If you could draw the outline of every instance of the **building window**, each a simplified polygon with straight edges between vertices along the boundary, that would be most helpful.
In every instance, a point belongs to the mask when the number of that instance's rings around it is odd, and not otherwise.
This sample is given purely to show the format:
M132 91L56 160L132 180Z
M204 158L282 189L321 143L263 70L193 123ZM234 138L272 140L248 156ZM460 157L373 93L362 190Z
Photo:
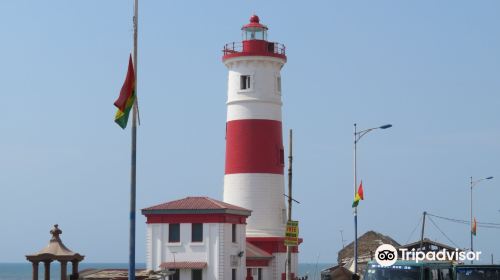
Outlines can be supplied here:
M262 280L262 268L258 268L258 279L256 280Z
M240 78L240 89L242 90L246 90L251 88L251 76L249 75L241 75Z
M235 280L236 280L236 269L232 269L232 278L230 279Z
M236 224L232 224L232 241L233 243L237 243L237 230L236 226L237 226Z
M200 269L193 269L192 271L192 275L191 279L194 280L202 280L202 270Z
M180 270L178 269L174 269L176 270L172 270L170 271L175 271L175 274L172 275L170 279L175 280L180 280Z
M169 224L169 233L168 242L173 243L180 242L180 224Z
M203 240L203 224L201 223L193 223L192 226L192 242L202 242Z

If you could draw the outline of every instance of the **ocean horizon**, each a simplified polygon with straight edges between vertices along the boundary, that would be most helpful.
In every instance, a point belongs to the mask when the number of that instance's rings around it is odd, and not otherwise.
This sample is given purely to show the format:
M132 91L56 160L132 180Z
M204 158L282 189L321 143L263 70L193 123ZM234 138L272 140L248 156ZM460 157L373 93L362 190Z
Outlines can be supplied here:
M0 263L0 280L30 280L32 277L32 265L28 262L23 262L21 263ZM314 279L315 280L320 279L320 271L333 265L328 263L299 263L299 276L303 276L308 275L310 280ZM79 270L90 269L103 269L107 268L122 269L128 269L128 263L86 263L84 262L79 264ZM51 265L51 280L60 280L60 266L58 262L53 262ZM144 269L147 265L144 263L136 263L136 269ZM39 279L43 279L43 266L39 266ZM68 265L68 272L71 272L71 265Z

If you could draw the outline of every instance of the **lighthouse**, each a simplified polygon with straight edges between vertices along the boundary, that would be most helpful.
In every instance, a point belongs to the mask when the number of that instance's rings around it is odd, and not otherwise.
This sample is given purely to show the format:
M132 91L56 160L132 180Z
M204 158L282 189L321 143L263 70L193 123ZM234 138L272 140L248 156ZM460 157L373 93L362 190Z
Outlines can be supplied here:
M285 276L286 248L284 244L285 229L287 217L284 193L284 153L282 135L282 101L281 70L287 60L284 44L268 41L267 35L268 27L260 23L258 15L253 15L248 23L242 27L242 42L229 43L224 46L222 60L228 70L227 113L226 132L226 154L223 201L253 211L247 221L246 236L248 242L272 255L273 259L265 269L270 279L280 279ZM298 248L294 247L292 251L292 265L291 270L295 275L298 262L297 256ZM258 263L246 262L249 275L252 267L259 267Z

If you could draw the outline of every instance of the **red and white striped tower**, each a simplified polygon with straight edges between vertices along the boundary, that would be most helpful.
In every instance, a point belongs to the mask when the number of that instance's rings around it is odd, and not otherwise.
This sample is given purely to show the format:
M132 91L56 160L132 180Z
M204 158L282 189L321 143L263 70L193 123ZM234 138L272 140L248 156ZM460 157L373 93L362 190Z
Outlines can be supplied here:
M225 45L222 59L229 71L228 78L227 120L226 127L226 158L223 201L228 203L251 209L252 213L247 222L246 232L248 241L275 256L272 266L272 279L280 279L285 270L286 248L283 242L287 217L284 193L284 154L282 138L281 87L280 71L286 62L285 45L267 41L267 27L259 22L259 16L253 15L248 23L242 27L243 39L242 43L230 43ZM297 248L295 248L292 260L292 273L297 270Z

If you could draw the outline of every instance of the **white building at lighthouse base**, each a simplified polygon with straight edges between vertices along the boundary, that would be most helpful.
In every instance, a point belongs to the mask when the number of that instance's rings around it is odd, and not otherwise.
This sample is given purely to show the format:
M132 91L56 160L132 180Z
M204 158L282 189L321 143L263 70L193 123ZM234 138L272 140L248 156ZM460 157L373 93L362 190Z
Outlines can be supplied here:
M146 215L147 223L146 252L146 265L148 270L158 271L164 269L176 270L172 279L179 280L194 280L241 279L250 280L277 279L276 274L277 269L273 265L275 256L246 241L246 220L252 211L206 197L188 197L182 199L169 202L143 209L142 214Z

